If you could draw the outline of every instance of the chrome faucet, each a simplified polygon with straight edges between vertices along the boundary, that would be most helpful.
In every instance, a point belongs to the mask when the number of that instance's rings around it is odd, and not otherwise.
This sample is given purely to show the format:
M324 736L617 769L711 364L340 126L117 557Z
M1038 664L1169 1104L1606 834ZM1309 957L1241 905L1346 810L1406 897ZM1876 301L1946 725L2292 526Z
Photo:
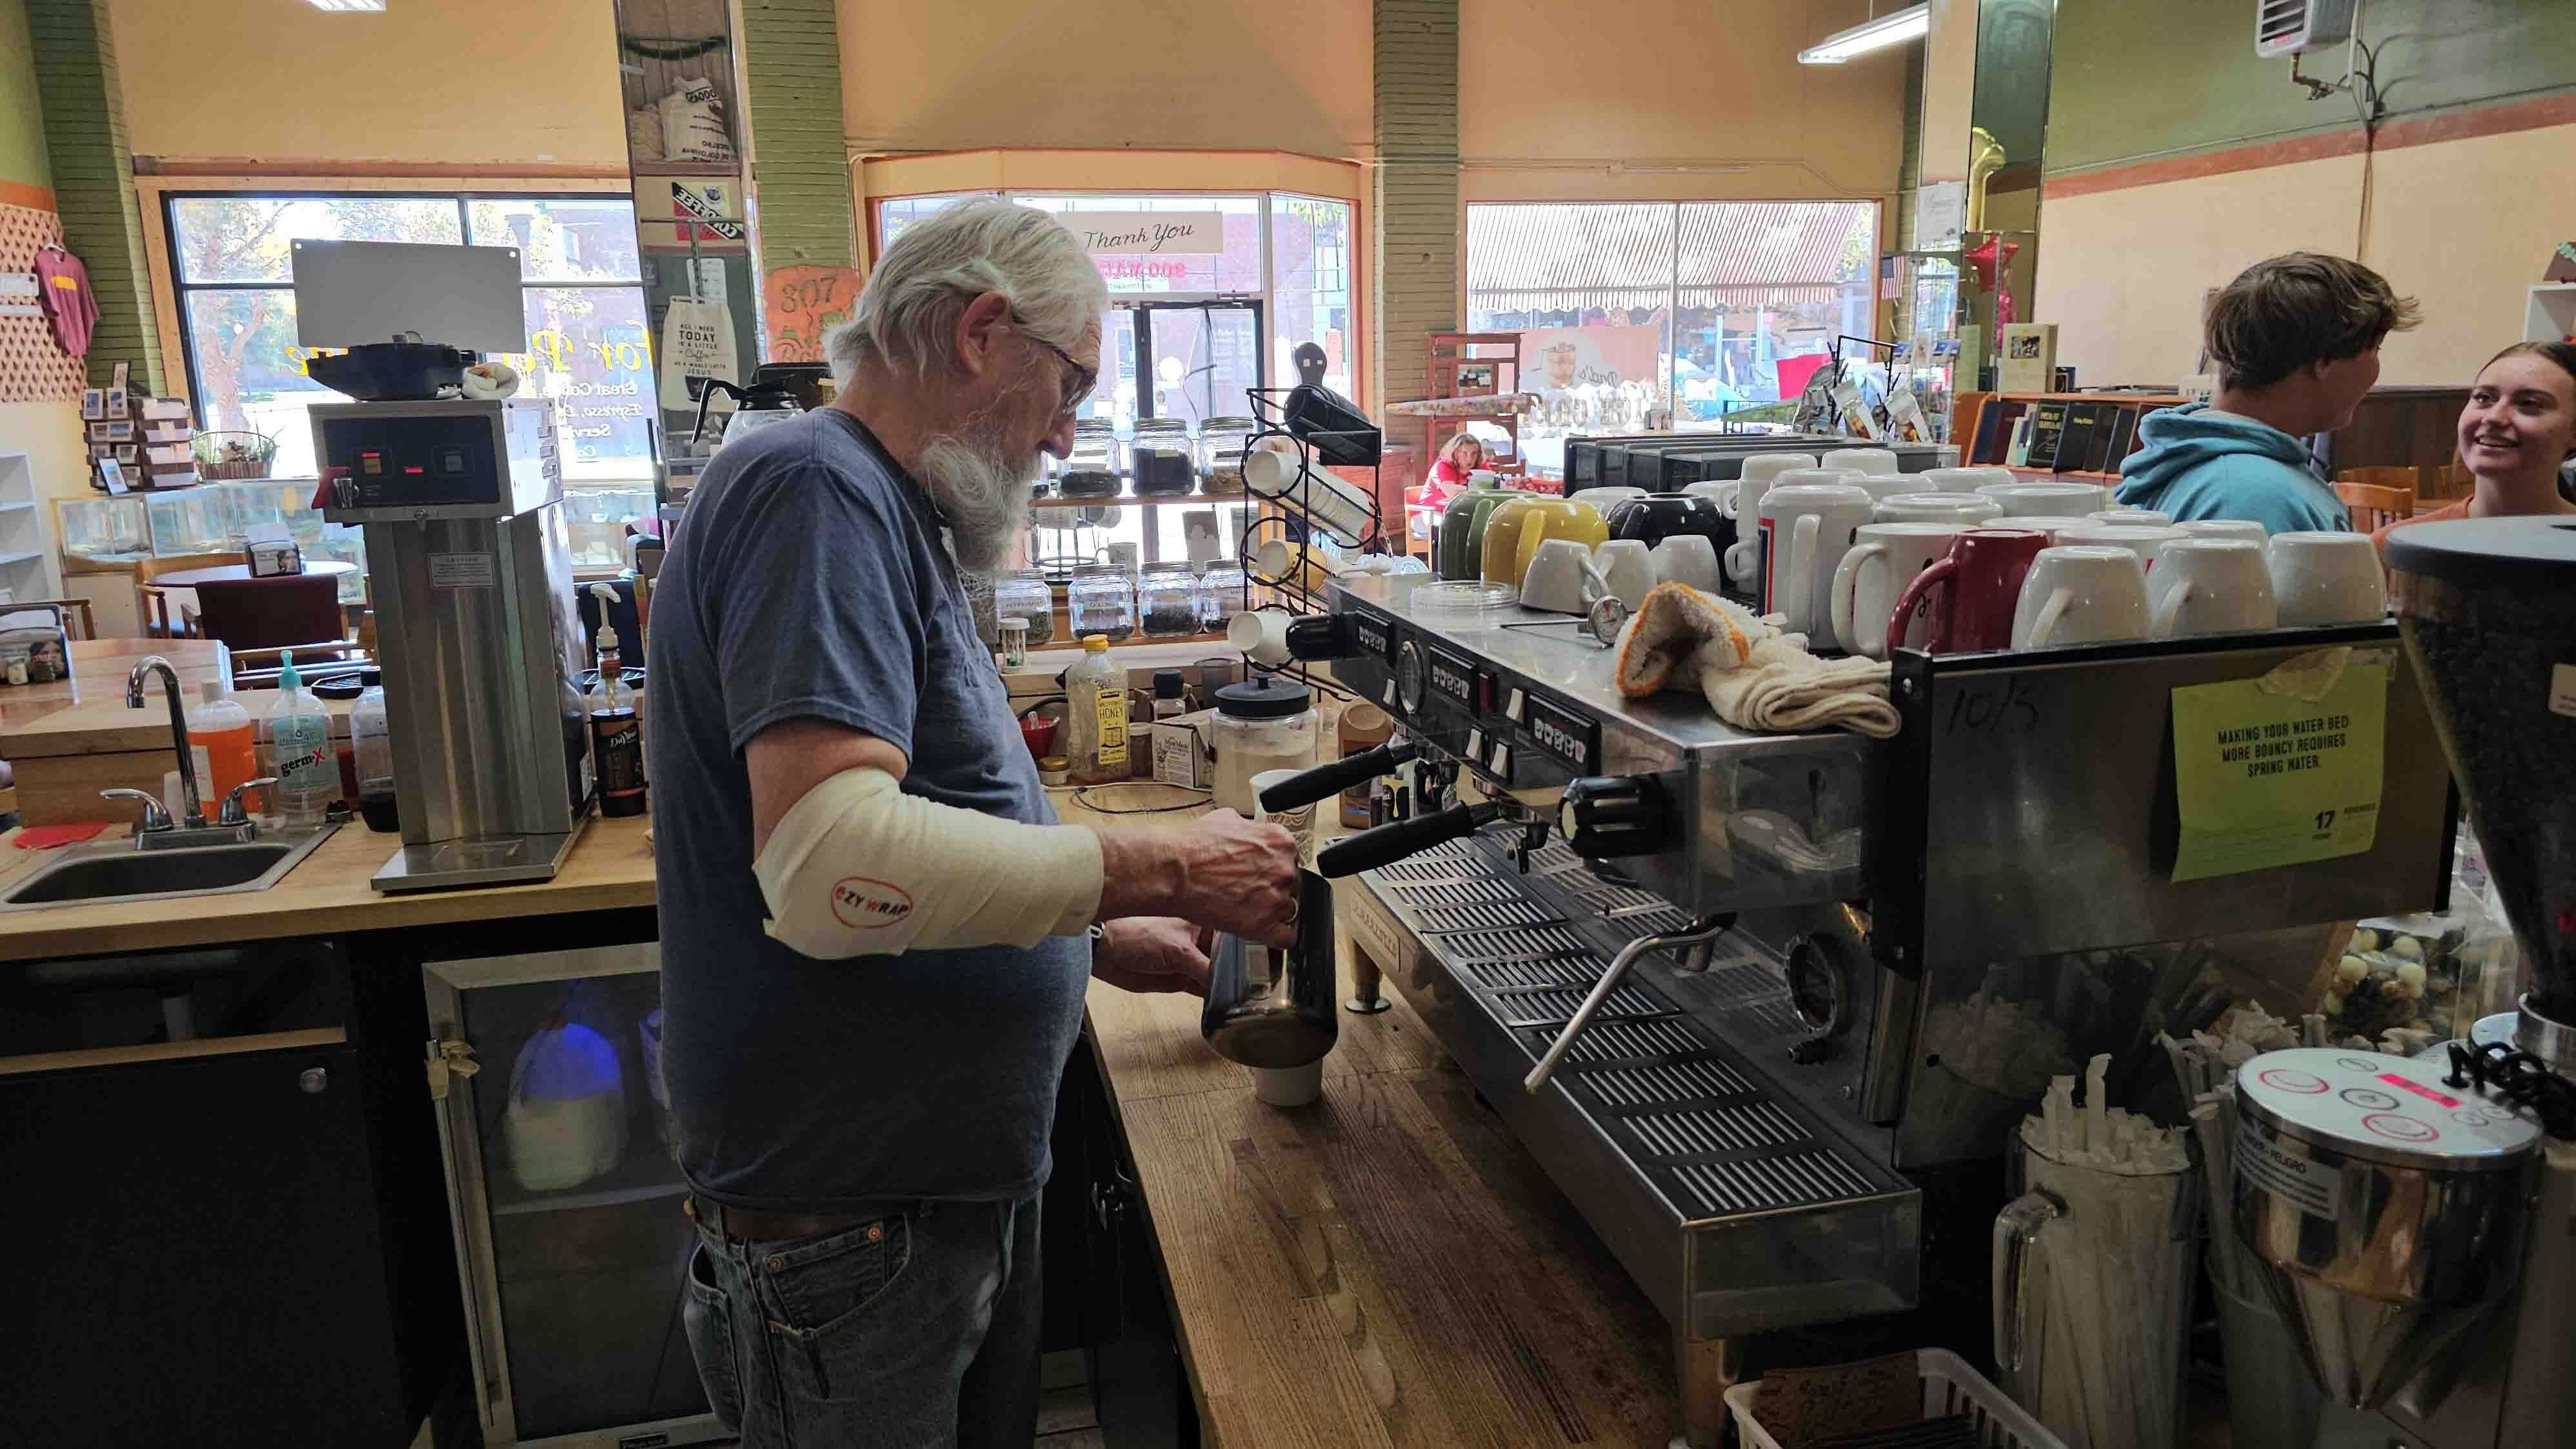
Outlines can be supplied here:
M145 708L147 673L159 672L167 697L184 805L184 820L174 823L160 801L143 791L122 788L100 791L102 798L139 800L144 814L134 836L137 849L157 850L253 841L258 837L258 823L247 816L242 799L248 790L278 783L274 778L263 777L238 784L224 800L218 823L210 826L205 817L185 713L182 689L173 666L162 656L149 656L140 661L129 675L127 703L130 709Z
M182 688L174 668L166 658L156 655L145 657L134 666L129 677L127 703L129 709L145 708L146 674L157 671L165 688L185 809L183 827L194 830L207 828L194 766Z

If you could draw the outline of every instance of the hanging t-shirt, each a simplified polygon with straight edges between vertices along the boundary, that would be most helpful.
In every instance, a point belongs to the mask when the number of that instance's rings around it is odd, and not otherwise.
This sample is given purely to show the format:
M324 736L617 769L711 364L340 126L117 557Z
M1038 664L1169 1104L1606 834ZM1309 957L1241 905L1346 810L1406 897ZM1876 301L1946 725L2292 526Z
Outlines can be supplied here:
M57 247L44 247L36 253L34 263L39 282L40 304L51 322L59 345L68 356L86 356L99 314L84 264L74 254Z

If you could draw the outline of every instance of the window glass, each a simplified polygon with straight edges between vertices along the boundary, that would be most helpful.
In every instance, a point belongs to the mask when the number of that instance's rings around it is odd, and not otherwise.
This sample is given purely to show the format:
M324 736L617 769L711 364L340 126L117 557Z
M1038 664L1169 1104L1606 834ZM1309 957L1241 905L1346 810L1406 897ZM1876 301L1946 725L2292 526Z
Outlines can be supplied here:
M909 226L948 207L965 201L990 197L994 193L961 193L904 198L884 201L879 208L879 248L890 247Z
M1274 193L1270 198L1272 268L1270 373L1274 386L1292 386L1300 379L1292 358L1297 345L1310 342L1322 346L1326 359L1324 385L1347 396L1353 395L1352 253L1352 207L1348 202Z
M292 282L290 244L297 239L459 244L465 238L453 198L374 196L317 197L183 197L170 200L170 232L180 283Z
M310 476L316 471L306 408L344 399L307 376L308 350L297 344L288 244L299 238L516 246L521 252L530 349L503 359L522 371L529 393L558 399L568 440L563 463L566 482L651 479L653 472L651 352L632 204L623 197L222 196L170 197L168 217L190 391L205 430L255 430L277 441L274 477Z
M469 203L472 242L477 245L516 246L521 252L523 280L530 282L641 282L640 259L632 201L624 199L476 198Z

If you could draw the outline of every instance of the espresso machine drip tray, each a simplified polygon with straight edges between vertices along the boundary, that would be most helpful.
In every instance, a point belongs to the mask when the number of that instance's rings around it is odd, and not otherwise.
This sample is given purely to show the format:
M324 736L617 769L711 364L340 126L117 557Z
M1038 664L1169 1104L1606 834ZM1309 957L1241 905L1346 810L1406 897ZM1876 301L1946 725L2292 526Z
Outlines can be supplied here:
M1361 874L1344 907L1358 945L1369 951L1671 1321L1697 1339L1719 1338L1908 1308L1916 1300L1919 1191L1850 1145L1802 1105L1768 1089L1744 1057L1697 1016L1714 1006L1744 1020L1790 1013L1780 963L1733 935L1721 937L1705 970L1682 973L1669 951L1650 958L1609 996L1553 1078L1564 1091L1525 1092L1520 1081L1565 1027L1622 946L1688 925L1686 916L1649 892L1601 878L1559 842L1533 854L1524 875L1495 838L1479 835Z

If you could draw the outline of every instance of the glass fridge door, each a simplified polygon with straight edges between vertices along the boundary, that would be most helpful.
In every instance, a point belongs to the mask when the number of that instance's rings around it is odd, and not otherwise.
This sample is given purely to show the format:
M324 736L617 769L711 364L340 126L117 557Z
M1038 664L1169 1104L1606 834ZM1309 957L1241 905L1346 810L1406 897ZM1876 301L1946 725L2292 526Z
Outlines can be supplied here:
M659 948L642 945L427 964L432 1080L447 1076L438 1108L487 1445L498 1446L612 1431L605 1443L656 1433L675 1446L725 1437L704 1399L682 1324L684 1278L696 1231L681 1209L685 1182L671 1157L660 1076ZM470 1077L452 1070L461 1055L477 1068Z

